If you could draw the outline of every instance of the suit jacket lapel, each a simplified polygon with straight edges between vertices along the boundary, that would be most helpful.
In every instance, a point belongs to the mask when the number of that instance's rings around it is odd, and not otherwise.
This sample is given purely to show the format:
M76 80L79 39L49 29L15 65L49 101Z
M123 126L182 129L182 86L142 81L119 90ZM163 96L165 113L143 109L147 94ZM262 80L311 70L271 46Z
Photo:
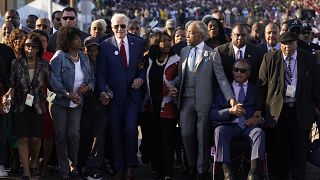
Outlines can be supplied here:
M190 49L191 51L191 47L189 45L186 50L186 51L183 52L185 53L181 53L182 57L181 55L182 61L182 77L184 78L186 68L186 64L188 60Z
M197 62L196 60L195 70L193 71L197 71L198 68L201 63L204 59L208 57L210 49L209 48L205 43L202 51L201 49L201 55L198 57L200 58Z
M284 81L284 61L282 53L282 51L278 51L277 54L277 58L276 60L277 66L276 70L278 71L277 74L280 80L280 87L279 87L281 91L279 91L283 93L284 85L285 84Z
M252 58L252 54L255 52L251 52L252 50L253 49L249 47L251 46L247 43L245 51L244 58L250 61L250 59Z
M134 51L135 53L134 49L134 45L135 45L131 37L127 36L128 37L128 41L129 53L129 57L128 56L127 59L127 61L129 61L129 67L134 64L136 64L132 62L130 63L131 60L135 59L133 58L132 58L129 60L129 58L130 57L134 57Z
M253 93L253 88L251 84L249 83L248 82L247 93L246 91L245 101L243 102L247 102L251 97Z
M235 61L234 51L232 43L229 43L228 48L228 53L229 57L230 57ZM232 64L234 63L233 61Z

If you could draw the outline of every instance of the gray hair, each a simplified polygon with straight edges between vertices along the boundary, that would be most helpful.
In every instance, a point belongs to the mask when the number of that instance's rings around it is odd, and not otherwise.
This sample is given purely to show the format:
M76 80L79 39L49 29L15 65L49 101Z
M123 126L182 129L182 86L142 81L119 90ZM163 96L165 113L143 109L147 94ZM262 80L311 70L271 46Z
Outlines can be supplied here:
M207 40L209 37L207 25L203 22L201 21L195 21L190 24L195 24L195 26L200 34L202 35L203 40Z
M94 20L91 24L91 28L93 24L100 23L102 26L102 30L104 34L106 32L106 28L107 24L105 20L103 19L96 19L98 20Z
M119 14L117 13L113 15L111 19L111 24L112 26L116 24L114 24L115 22L115 20L120 19L124 19L127 26L129 22L129 18L125 15L123 14Z

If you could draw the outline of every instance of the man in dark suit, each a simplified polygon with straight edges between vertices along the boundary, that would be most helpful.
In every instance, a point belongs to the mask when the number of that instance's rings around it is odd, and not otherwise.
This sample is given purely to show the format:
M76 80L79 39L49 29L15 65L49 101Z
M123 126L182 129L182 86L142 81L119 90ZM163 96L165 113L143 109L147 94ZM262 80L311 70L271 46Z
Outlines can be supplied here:
M299 39L303 41L310 47L312 55L313 53L314 55L316 51L319 50L320 50L320 46L316 44L315 44L312 42L314 38L314 31L313 33L311 24L304 22L303 21L302 26L301 32L299 38Z
M248 34L245 27L241 24L236 24L232 30L231 37L232 42L221 45L217 47L219 53L221 57L222 63L224 70L229 82L233 81L233 75L232 71L234 62L238 59L247 59L251 64L251 75L249 79L249 81L255 83L263 55L262 51L259 47L254 45L250 43L248 43L247 39Z
M109 109L109 117L111 128L112 137L113 155L114 155L113 166L116 172L116 179L123 179L125 169L127 180L131 180L133 176L132 168L138 166L137 149L138 145L137 134L137 123L138 115L141 103L141 87L145 79L145 72L143 66L143 53L144 49L142 41L133 36L127 36L128 17L122 14L114 14L111 20L114 36L111 37L101 42L97 65L97 81L100 94L100 100L106 105L110 100ZM113 93L112 101L107 91L108 87Z
M233 139L238 139L243 136L249 139L252 148L251 153L251 169L248 176L248 180L258 180L262 169L262 161L264 160L265 146L265 135L263 130L258 126L264 121L259 117L252 116L254 115L255 101L254 84L247 81L250 75L250 64L247 60L241 59L234 64L233 73L234 80L231 84L231 86L238 102L241 103L232 107L228 104L220 89L218 89L214 92L214 96L209 115L210 119L214 124L218 125L215 129L214 134L216 150L215 161L215 167L222 167L225 179L233 179L233 177L229 167L230 161L230 144Z
M308 146L308 139L312 124L314 122L315 108L320 106L320 98L319 75L316 71L316 61L313 55L297 48L298 35L291 32L285 32L280 35L279 40L281 44L281 50L265 54L261 66L257 83L256 99L257 101L255 116L263 115L265 119L267 138L268 152L270 172L273 177L278 180L285 180L289 179L290 173L294 179L301 180L305 178L306 163Z
M271 22L265 28L265 42L261 43L259 46L262 50L264 54L270 51L275 51L280 49L280 43L278 42L278 38L280 34L280 29L278 24Z
M62 26L65 26L76 27L77 23L77 13L75 9L71 7L67 7L62 10L62 15L61 20ZM46 49L50 52L55 52L56 50L56 45L57 35L59 31L57 31L49 37L48 45L48 49ZM81 31L80 32L80 36L82 44L83 46L84 39L89 36L91 35L85 32Z

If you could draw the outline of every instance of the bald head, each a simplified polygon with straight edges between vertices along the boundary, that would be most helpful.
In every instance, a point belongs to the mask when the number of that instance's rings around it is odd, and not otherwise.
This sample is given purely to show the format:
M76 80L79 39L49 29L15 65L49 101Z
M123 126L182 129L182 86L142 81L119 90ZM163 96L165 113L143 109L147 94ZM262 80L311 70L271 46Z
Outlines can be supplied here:
M280 29L278 25L278 24L271 22L273 23L269 23L265 28L265 40L268 45L272 47L276 46L277 42L278 42L278 38L280 34Z
M36 25L35 29L39 29L44 31L48 34L50 34L50 20L47 18L41 17L36 20Z

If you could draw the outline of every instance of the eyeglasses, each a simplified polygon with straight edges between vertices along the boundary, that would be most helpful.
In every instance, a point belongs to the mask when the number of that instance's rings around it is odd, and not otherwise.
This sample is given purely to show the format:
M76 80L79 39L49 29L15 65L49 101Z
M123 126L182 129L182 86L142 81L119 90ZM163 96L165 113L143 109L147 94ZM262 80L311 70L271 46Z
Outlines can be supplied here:
M39 28L41 27L45 29L49 28L48 27L48 25L44 24L39 24L35 25Z
M249 70L242 68L234 68L233 71L236 72L245 73Z
M122 24L118 25L113 25L115 26L112 28L117 29L120 27L121 29L125 29L126 27L126 25L125 24Z
M66 16L61 18L64 20L75 20L75 17L71 16Z
M55 18L56 21L60 21L62 19L60 18Z

